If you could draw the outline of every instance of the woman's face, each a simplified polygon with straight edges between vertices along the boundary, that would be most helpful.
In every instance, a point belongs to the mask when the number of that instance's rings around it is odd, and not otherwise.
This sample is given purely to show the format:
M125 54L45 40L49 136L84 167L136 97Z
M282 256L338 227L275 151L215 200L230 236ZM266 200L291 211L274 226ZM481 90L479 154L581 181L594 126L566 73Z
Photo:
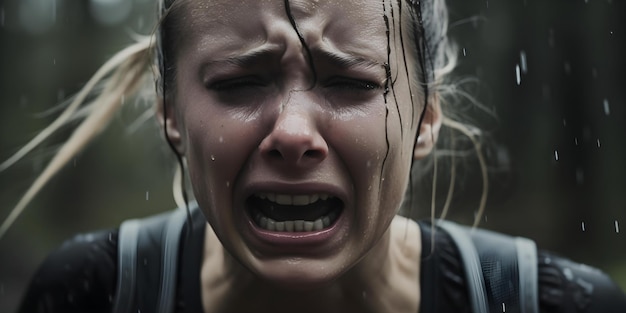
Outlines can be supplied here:
M362 259L385 234L401 203L408 180L422 98L420 89L409 85L409 76L414 75L414 57L408 53L413 43L407 39L401 42L398 26L408 20L405 7L401 23L398 6L394 6L395 19L391 18L389 4L378 0L330 1L291 1L289 11L297 26L298 33L292 25L283 1L190 1L176 17L182 22L177 49L175 86L170 116L177 116L170 124L170 133L187 159L193 189L199 205L227 251L255 274L265 279L287 285L308 285L332 281ZM386 93L388 62L393 83ZM388 15L390 36L383 16Z

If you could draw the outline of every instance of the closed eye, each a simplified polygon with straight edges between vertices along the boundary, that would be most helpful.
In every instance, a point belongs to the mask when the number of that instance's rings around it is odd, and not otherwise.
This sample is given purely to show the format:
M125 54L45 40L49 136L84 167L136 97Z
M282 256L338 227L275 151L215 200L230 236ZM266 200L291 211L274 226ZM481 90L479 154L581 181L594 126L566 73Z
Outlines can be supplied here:
M239 77L230 79L220 80L207 84L207 88L215 91L220 92L236 91L248 88L264 87L268 85L258 77L254 76L246 76L244 77Z
M370 91L379 89L383 89L380 85L371 81L345 77L333 77L327 81L324 85L325 87L330 88L343 90L350 91Z

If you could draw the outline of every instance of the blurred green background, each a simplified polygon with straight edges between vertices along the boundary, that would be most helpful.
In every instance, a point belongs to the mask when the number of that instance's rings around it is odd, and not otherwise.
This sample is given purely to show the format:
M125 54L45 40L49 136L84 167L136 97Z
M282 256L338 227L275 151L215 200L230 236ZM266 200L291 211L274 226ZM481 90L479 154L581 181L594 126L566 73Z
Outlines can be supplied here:
M531 238L541 247L605 270L626 289L626 165L626 146L625 71L626 39L623 21L626 16L626 2L617 0L514 0L489 1L449 0L452 27L450 31L458 43L460 60L458 75L478 78L482 83L469 87L485 106L496 112L497 120L476 113L477 123L487 129L493 141L491 159L500 161L491 168L491 192L482 227ZM0 312L12 312L36 267L50 251L74 233L117 226L125 218L142 216L172 208L171 183L173 160L153 120L138 129L129 127L150 104L131 99L103 134L50 182L0 242ZM77 91L104 61L132 41L132 33L148 34L154 25L154 0L2 0L0 7L0 159L5 160L55 118L60 112L52 110L61 100ZM59 145L72 131L68 127L14 167L0 174L0 219L4 219ZM469 222L477 206L480 180L474 159L468 157L453 205L451 219ZM417 216L428 217L428 207L420 207ZM466 114L474 114L477 110L468 109Z

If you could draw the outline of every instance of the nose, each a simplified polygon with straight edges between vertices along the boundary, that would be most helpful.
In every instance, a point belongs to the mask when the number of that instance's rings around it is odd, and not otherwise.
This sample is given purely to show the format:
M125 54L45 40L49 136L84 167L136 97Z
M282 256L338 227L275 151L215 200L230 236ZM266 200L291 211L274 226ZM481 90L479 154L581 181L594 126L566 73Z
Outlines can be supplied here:
M278 115L271 131L262 141L260 145L260 150L263 157L271 161L284 166L300 168L310 168L323 161L328 155L328 145L318 130L314 115L315 113L304 107L299 107L292 105L287 105Z

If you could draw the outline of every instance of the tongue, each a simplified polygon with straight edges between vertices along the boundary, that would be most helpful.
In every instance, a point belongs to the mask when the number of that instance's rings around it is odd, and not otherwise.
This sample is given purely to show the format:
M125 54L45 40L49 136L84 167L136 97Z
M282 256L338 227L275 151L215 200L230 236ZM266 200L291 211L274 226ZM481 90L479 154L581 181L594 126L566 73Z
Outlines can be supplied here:
M264 215L276 221L301 220L310 221L314 221L329 213L338 207L335 201L331 200L319 200L316 202L305 206L287 205L282 205L263 199L253 197L251 200L251 207L254 209L260 210Z

